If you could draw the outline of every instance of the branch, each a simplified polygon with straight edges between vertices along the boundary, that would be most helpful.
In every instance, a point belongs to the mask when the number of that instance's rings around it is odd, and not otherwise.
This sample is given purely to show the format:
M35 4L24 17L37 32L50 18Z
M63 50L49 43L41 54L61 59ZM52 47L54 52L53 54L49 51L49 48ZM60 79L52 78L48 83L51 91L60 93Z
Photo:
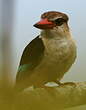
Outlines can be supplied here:
M60 109L64 108L68 108L72 107L86 104L86 82L78 82L80 83L76 83L72 84L73 83L66 84L66 82L63 86L51 87L42 88L28 89L28 90L16 95L15 102L15 104L14 104L16 108L16 110L37 110L35 109L40 110L57 110L58 108Z

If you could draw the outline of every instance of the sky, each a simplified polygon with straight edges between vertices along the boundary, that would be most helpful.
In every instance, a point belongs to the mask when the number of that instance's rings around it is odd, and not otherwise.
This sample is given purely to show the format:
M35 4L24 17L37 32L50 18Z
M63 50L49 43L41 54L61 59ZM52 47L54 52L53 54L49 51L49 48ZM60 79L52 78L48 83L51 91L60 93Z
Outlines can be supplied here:
M77 58L74 64L64 77L63 80L64 81L85 81L86 77L86 20L86 1L84 0L15 0L14 13L13 31L13 39L14 51L15 67L14 67L16 72L18 67L18 66L20 59L20 58L25 47L28 43L40 33L40 30L33 27L33 23L34 25L38 20L39 22L40 16L41 14L47 11L58 11L63 12L67 14L68 14L70 20L69 21L70 28L72 32L72 33L77 45Z

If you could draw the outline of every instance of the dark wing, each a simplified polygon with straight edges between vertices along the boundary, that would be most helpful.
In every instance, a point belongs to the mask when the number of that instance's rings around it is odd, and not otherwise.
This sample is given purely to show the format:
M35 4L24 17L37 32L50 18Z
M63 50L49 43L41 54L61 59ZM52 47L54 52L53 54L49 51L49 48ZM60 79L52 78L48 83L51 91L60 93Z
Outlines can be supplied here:
M24 51L21 58L18 72L16 77L16 81L19 81L23 78L28 76L28 78L30 73L31 75L31 72L28 72L34 69L40 62L44 54L44 45L42 40L40 40L42 39L38 37L40 36L37 37L30 42L26 47L24 50Z

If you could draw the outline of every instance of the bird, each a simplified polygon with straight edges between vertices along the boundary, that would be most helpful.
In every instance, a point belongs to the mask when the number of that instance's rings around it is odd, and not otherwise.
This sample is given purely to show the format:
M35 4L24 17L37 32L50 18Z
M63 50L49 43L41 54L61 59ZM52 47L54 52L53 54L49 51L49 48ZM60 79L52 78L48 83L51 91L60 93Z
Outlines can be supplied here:
M39 35L30 42L25 48L21 57L21 58L18 70L16 77L16 86L19 90L23 90L31 86L38 87L45 87L45 84L49 82L54 82L58 84L61 84L61 82L60 82L63 77L65 73L67 73L70 68L75 61L77 54L77 50L75 41L72 36L71 31L68 24L69 18L67 14L61 12L55 11L47 11L41 15L41 17L40 21L33 25L35 27L41 30Z

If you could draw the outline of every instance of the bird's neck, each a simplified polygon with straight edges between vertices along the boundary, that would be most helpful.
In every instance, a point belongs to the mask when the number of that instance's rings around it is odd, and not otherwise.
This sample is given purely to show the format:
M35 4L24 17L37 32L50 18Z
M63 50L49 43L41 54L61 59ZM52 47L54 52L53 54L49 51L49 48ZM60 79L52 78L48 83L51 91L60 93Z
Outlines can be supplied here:
M50 30L45 30L41 31L41 37L44 39L55 39L59 40L64 39L71 39L71 33L69 31L61 33L56 32L58 31Z

